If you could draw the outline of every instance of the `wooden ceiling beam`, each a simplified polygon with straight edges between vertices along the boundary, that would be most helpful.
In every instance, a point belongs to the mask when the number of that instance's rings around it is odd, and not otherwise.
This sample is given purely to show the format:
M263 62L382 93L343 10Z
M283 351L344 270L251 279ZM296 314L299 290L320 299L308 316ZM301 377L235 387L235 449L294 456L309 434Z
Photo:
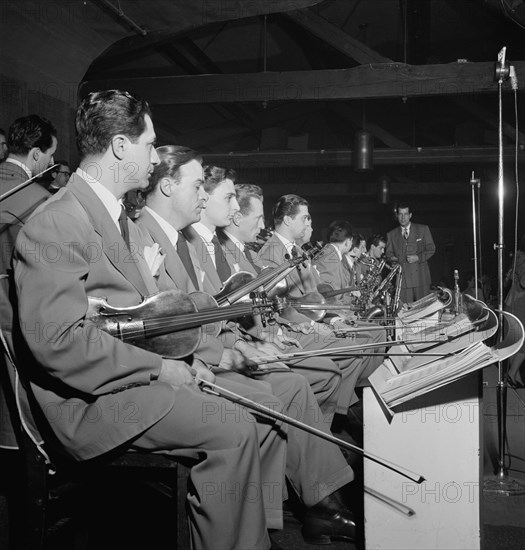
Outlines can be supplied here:
M319 100L338 100L457 95L481 93L496 93L497 85L494 81L494 62L471 62L430 65L407 65L399 63L360 66L355 68L306 71L184 76L169 76L154 78L114 78L86 81L81 84L78 92L82 98L92 91L111 88L123 89L139 94L153 104L235 103L244 102ZM523 74L525 70L525 61L515 61L516 74ZM502 87L505 92L511 91L510 82L505 82Z
M303 28L357 62L362 65L369 63L391 63L394 61L381 55L328 21L307 8L306 9L283 13L283 15Z
M353 165L351 150L298 151L238 152L206 154L205 158L206 162L220 165L226 165L233 168L272 167L276 168L291 167L317 167L322 166L333 167L342 166L347 167ZM375 166L435 164L484 164L497 162L499 154L497 147L424 147L405 149L374 149L373 160ZM504 161L514 161L514 149L509 147L504 150ZM525 161L525 152L520 151L519 158L521 162Z

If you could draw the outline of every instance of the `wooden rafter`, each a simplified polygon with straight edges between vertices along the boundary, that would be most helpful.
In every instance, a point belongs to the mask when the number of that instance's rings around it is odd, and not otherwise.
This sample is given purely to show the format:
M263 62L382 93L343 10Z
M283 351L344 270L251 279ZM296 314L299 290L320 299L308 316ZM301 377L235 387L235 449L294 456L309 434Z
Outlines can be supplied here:
M477 62L414 66L396 63L376 65L369 65L346 69L307 71L185 76L170 76L154 78L114 78L86 81L80 87L81 98L91 91L110 88L126 89L147 98L151 104L235 103L242 102L361 99L368 98L439 96L497 92L497 85L494 81L494 64L490 62ZM525 74L525 61L515 61L514 65L518 74ZM509 82L504 82L503 89L507 92L511 90Z
M311 151L299 152L291 151L259 152L255 151L206 154L206 162L220 165L225 164L234 168L241 166L245 168L256 168L282 166L307 167L317 167L326 166L330 167L353 166L352 150L327 150L325 151ZM425 147L405 149L374 149L373 160L375 166L381 166L437 164L484 164L497 162L499 154L497 147ZM514 160L514 151L508 147L504 152L504 161L510 161ZM520 161L525 160L525 152L520 152Z
M322 40L356 61L360 64L375 63L392 63L392 60L383 56L349 35L345 32L318 15L309 9L303 9L290 12L285 12L283 15L298 24L305 29Z

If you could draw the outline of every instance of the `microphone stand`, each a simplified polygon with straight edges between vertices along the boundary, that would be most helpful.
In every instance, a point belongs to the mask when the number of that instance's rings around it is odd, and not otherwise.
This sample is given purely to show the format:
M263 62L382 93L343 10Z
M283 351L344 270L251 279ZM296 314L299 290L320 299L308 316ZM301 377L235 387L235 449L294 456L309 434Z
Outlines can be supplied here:
M503 153L502 106L502 87L503 81L509 78L510 69L505 64L505 58L506 46L499 52L495 75L498 80L498 113L499 117L498 134L499 153L498 164L498 243L494 246L498 254L498 341L503 342L503 281L504 275L503 260L504 238L504 186ZM501 496L512 496L523 494L525 490L516 480L509 478L505 464L506 426L507 400L507 385L504 375L503 361L498 361L498 370L497 400L498 432L498 466L495 479L486 479L484 485L484 493Z
M480 185L480 179L476 179L474 176L474 172L472 172L472 176L470 182L471 185L472 203L473 235L474 268L475 294L475 298L479 300L478 293L478 268L477 247L478 249L477 240L477 232L476 211L475 188L477 187L479 193Z

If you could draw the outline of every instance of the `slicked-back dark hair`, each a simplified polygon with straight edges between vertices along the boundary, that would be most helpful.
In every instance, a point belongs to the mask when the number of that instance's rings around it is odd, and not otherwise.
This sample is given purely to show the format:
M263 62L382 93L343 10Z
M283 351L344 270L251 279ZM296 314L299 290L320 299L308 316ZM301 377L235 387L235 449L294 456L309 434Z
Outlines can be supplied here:
M309 205L307 200L295 194L287 194L279 198L273 209L274 228L282 224L285 216L289 216L293 218L298 212L300 206L303 205L308 207Z
M53 144L53 138L57 136L56 130L50 121L35 114L32 114L15 120L10 127L8 132L7 143L10 154L21 155L27 155L31 149L37 147L44 153L51 148Z
M194 160L202 164L202 158L198 152L186 146L172 145L157 147L156 151L160 159L160 163L154 167L154 170L150 177L148 187L140 192L144 198L154 191L160 181L165 177L170 177L174 179L178 182L180 176L179 171L182 166Z
M408 202L404 201L402 201L398 203L396 207L396 214L398 214L400 208L401 209L408 209L409 213L413 212L412 211L410 206Z
M226 179L230 179L234 184L237 178L237 174L234 169L228 168L224 168L211 165L207 165L203 167L204 173L204 189L209 195L213 194L217 186L218 186Z
M387 241L386 236L379 234L372 234L367 240L367 250L371 250L370 249L372 245L378 247L380 242L384 242L386 244Z
M263 201L263 191L261 187L253 184L235 184L236 197L240 208L240 212L242 215L246 215L250 212L251 208L251 199L255 198Z
M348 221L344 220L334 220L329 226L327 234L327 238L328 242L333 243L341 243L348 239L352 239L353 230L352 226Z
M145 115L151 116L150 108L145 100L133 96L127 92L118 90L105 90L91 93L82 101L77 110L76 119L76 137L77 147L81 158L90 155L101 155L109 148L113 136L121 134L126 136L135 144L146 128Z

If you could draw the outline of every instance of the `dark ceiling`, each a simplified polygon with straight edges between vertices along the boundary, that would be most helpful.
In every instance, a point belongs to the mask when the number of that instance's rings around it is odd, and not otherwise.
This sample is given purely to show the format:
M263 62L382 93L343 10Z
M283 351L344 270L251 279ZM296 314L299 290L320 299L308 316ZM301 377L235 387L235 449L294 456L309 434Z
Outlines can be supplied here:
M80 90L81 95L97 87L123 87L144 96L152 105L159 142L185 144L202 152L208 162L237 168L242 180L263 185L268 206L283 193L296 192L309 198L319 231L335 218L347 217L363 232L384 231L392 226L391 210L397 199L408 198L415 206L416 216L442 232L442 245L467 247L471 210L471 174L482 180L480 212L488 233L496 230L496 196L494 190L498 174L498 86L494 79L494 65L503 46L519 77L525 69L525 3L521 0L324 0L304 9L247 17L237 10L223 21L194 26L189 32L156 31L143 35L139 11L132 20L114 19L134 33L113 45L91 64ZM518 133L518 147L514 150L517 125L513 93L509 81L503 83L503 138L509 215L513 214L515 154L521 163L524 157L525 135ZM363 129L373 134L373 168L367 172L354 171L353 150L355 133ZM387 182L388 195L377 195L382 182Z

